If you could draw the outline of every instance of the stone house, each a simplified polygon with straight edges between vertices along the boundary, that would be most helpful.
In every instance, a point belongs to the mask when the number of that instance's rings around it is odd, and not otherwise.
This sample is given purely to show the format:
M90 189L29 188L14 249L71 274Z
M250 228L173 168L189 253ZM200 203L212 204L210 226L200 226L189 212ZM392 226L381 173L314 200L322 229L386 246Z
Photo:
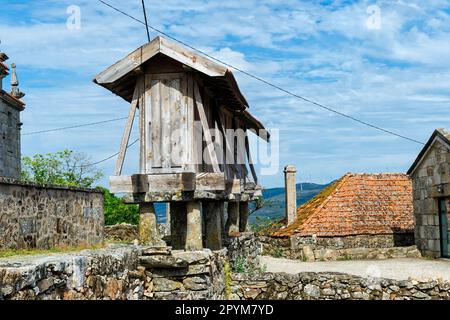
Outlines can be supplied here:
M22 123L20 121L20 112L24 110L25 104L20 100L24 95L18 88L18 81L15 69L15 64L11 65L12 69L11 84L11 92L6 92L3 87L3 80L9 73L9 67L4 63L9 57L4 53L0 52L0 142L0 177L15 178L19 178L21 170L21 155L20 132Z
M425 255L435 257L443 257L450 258L450 156L449 152L450 148L450 132L444 129L436 129L408 171L413 183L413 198L415 222L416 224L415 233L416 243L419 250Z
M409 246L414 244L414 228L412 194L412 184L407 174L357 174L349 173L330 185L314 198L298 208L295 222L287 226L283 226L271 234L271 238L291 238L291 246L300 246L307 243L328 248L384 248Z

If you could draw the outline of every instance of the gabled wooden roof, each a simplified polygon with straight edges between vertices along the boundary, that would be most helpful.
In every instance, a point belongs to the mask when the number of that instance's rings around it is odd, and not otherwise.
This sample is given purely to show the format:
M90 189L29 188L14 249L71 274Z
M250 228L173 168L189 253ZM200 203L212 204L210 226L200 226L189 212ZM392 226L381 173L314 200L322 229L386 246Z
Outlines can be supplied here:
M223 101L224 104L233 109L243 113L243 120L248 123L251 128L256 130L264 128L261 122L255 118L247 111L248 103L239 88L233 73L223 65L217 63L162 37L156 37L155 39L135 50L122 59L98 74L93 81L121 97L126 101L131 102L137 77L142 73L142 68L144 64L149 64L153 61L157 62L159 57L164 56L174 60L180 63L184 66L199 72L204 80L204 85Z
M186 49L174 42L168 40L162 37L156 37L155 39L137 49L96 76L94 82L104 87L128 101L131 101L132 90L124 87L124 81L129 81L136 77L136 71L144 64L159 54L164 55L185 65L203 74L221 81L218 82L221 86L226 87L235 94L236 98L244 107L248 106L247 102L239 89L236 81L231 71L225 67L215 62Z
M435 130L425 145L422 149L417 157L407 172L408 175L412 175L415 171L418 166L422 161L422 160L428 152L433 146L436 140L438 140L442 143L447 146L450 151L450 132L445 129L441 128Z

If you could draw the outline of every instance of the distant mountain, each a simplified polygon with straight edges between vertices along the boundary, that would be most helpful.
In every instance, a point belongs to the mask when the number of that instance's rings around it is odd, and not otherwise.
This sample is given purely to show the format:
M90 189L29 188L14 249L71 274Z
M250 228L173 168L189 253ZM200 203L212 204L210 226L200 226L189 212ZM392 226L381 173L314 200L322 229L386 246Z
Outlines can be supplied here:
M261 219L265 220L268 219L279 219L283 217L285 213L285 195L284 188L272 188L263 190L263 194L265 206L259 210L250 215L249 220L249 224L255 224ZM297 184L297 206L298 206L306 202L318 194L330 184L300 183L302 184ZM155 203L155 209L159 223L165 223L166 219L166 213L165 204L161 203Z
M272 188L263 190L264 203L264 207L251 215L249 219L249 223L252 224L257 223L261 219L279 219L284 217L285 211L285 193L284 188ZM299 206L312 198L321 192L325 188L330 184L300 183L302 184L297 184L297 206Z

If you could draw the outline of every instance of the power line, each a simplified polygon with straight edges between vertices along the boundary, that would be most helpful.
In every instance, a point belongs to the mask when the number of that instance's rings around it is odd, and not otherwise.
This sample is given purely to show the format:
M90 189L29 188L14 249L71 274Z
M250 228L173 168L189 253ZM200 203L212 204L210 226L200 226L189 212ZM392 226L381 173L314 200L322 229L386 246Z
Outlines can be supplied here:
M89 126L113 122L121 120L127 119L127 117L121 117L123 118L118 118L101 121L98 122L88 123L76 125L65 127L51 129L45 130L36 131L24 133L22 134L23 136L39 134L44 133L59 131Z
M101 163L105 162L115 157L120 153L118 152L108 157L96 162L80 166L76 166L76 167L81 168L89 167L92 166L97 165ZM131 144L127 145L127 149L134 145L135 144L139 141L139 139L135 139Z
M146 10L145 4L144 0L141 1L142 3L143 12L144 16L146 29L148 41L149 42L151 41L150 36L148 24Z
M392 131L367 122L345 113L339 111L292 92L268 81L223 61L176 38L148 24L148 28L149 28L165 36L170 39L179 43L211 59L246 75L247 76L265 84L282 92L321 108L356 122L374 129L418 144L425 145L425 143L423 142ZM112 9L140 23L145 25L145 22L144 22L121 10L109 4L102 0L97 0Z

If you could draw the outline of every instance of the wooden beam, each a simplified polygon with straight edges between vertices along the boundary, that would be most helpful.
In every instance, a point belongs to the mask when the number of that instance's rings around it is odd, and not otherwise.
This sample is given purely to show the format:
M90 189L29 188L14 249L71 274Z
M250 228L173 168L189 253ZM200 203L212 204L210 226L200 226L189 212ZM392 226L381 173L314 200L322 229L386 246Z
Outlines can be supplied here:
M218 163L217 156L214 149L214 145L212 141L211 133L210 133L207 119L199 89L198 85L196 81L194 81L194 94L195 100L200 118L204 134L207 146L208 154L209 155L214 172L218 173L220 170Z
M141 174L130 176L111 176L109 180L110 190L113 193L139 193L153 191L167 192L172 191L222 191L226 190L225 177L223 173L200 173L196 174L189 172L184 173L164 174ZM235 180L235 184L234 187L230 186L235 193L240 191L240 187L239 180Z
M248 160L249 166L251 170L252 176L255 183L256 184L258 183L258 179L251 155L250 150L248 138L248 134L247 133L245 140L245 146ZM248 132L248 131L249 130L245 131Z
M225 177L223 173L199 173L197 174L196 175L196 190L199 191L224 191L226 188L225 181Z
M115 172L115 176L120 176L122 172L124 160L125 158L131 132L133 125L137 107L138 107L139 93L138 85L137 83L134 91L133 98L130 108L124 132L121 143L118 157L116 161Z
M227 156L229 155L233 155L231 149L229 142L227 138L226 129L224 124L225 122L223 118L223 113L219 111L218 120L218 124L219 128L221 131L224 139L225 145L224 164L225 171L224 169L224 171L227 179L232 179L235 177L234 166L230 166L227 162ZM225 110L225 108L221 108L221 110Z
M146 133L148 129L147 124L145 112L146 112L145 103L145 75L138 77L136 87L137 85L138 91L139 106L140 112L139 120L140 142L140 173L142 174L146 173L146 159L147 155L146 148Z

